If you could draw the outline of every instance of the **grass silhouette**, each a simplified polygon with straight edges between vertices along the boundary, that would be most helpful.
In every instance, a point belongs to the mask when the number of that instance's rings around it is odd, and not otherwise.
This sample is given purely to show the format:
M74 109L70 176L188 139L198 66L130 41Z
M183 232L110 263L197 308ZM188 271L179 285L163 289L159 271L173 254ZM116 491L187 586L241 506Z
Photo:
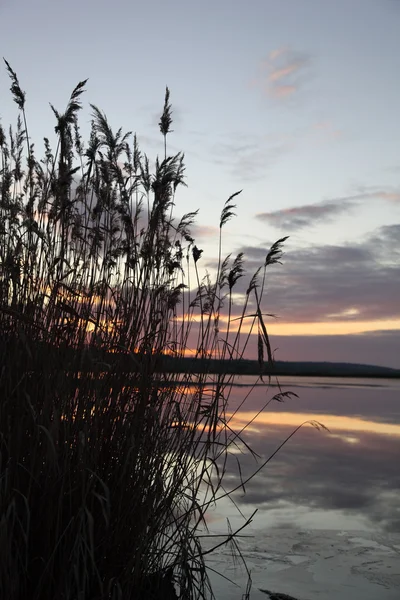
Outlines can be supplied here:
M232 328L232 299L236 284L244 273L244 256L222 258L222 230L235 212L234 193L223 206L220 220L219 261L215 278L200 275L202 253L190 233L197 213L190 212L177 221L174 216L175 194L184 183L184 154L167 155L172 116L168 88L160 124L165 157L156 159L153 173L134 135L113 130L102 110L92 105L91 133L87 144L81 139L78 118L86 80L77 84L63 113L52 106L58 143L54 151L45 137L45 156L39 161L29 137L24 94L12 66L5 62L11 81L11 92L19 111L16 128L0 129L0 368L0 597L10 600L110 600L169 597L175 588L182 598L202 598L211 593L198 528L206 523L206 512L218 497L229 493L224 484L227 457L242 433L231 430L225 410L234 378L233 374L184 373L176 386L177 375L157 370L161 356L185 357L190 340L197 340L195 356L202 359L238 360L243 357L253 332L257 333L260 370L265 357L272 362L272 354L261 306L267 268L280 260L283 238L273 245L245 292L241 315ZM237 532L230 531L223 542L235 549ZM227 314L228 326L220 330L220 315ZM164 592L154 591L160 583Z

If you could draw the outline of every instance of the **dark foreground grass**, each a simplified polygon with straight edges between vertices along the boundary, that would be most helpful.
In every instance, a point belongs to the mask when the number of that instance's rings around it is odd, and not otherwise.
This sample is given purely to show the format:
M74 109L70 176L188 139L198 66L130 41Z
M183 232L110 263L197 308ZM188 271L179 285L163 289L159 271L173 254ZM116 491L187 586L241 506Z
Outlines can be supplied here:
M164 157L156 160L153 174L133 135L113 131L104 114L93 105L90 140L84 146L77 120L86 81L77 84L63 113L53 108L58 142L54 151L45 137L45 158L38 160L29 137L24 95L15 72L6 64L11 80L11 91L19 111L16 127L0 134L0 597L9 600L109 600L160 597L202 598L211 595L198 531L211 504L225 493L224 479L227 456L241 436L233 431L225 414L233 374L189 373L181 376L181 385L168 385L177 375L160 372L156 365L163 354L182 357L195 339L197 358L241 359L253 331L258 332L260 364L272 355L261 307L266 268L279 260L283 239L274 244L243 295L242 317L232 325L232 293L244 270L242 257L220 259L215 279L200 276L201 253L189 231L197 213L174 219L175 193L184 183L184 155L167 155L167 138L172 121L168 89L159 126L164 139ZM234 193L222 208L220 231L234 213ZM235 532L228 533L224 542L235 546ZM219 328L220 315L228 316L228 326ZM162 594L154 591L160 583Z

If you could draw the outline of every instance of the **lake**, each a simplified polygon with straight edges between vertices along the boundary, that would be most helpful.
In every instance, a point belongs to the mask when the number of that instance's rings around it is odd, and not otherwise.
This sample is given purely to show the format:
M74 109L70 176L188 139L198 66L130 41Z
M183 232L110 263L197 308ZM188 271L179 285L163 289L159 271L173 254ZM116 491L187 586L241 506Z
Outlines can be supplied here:
M240 527L254 510L258 510L250 526L240 533L252 536L240 539L240 547L252 572L253 584L251 598L268 598L259 588L288 593L301 600L326 599L394 600L400 597L400 381L375 379L292 379L283 377L279 379L283 390L289 390L299 395L281 402L272 401L267 408L246 430L243 439L262 458L257 462L239 445L227 466L226 489L233 489L240 485L240 477L236 464L236 456L240 461L242 479L246 479L303 422L316 421L328 428L329 432L306 424L287 442L267 465L243 488L233 493L233 498L244 517L227 498L222 499L208 515L208 525L211 532L217 534L227 530L227 517L233 529ZM232 418L231 425L235 430L248 422L279 389L274 386L260 385L253 390L245 405ZM210 560L208 565L231 579L243 589L246 579L244 570L233 566L228 549L222 548ZM240 589L212 573L211 577L217 599L241 598ZM254 381L252 377L237 378L238 385L233 387L228 412L235 410Z

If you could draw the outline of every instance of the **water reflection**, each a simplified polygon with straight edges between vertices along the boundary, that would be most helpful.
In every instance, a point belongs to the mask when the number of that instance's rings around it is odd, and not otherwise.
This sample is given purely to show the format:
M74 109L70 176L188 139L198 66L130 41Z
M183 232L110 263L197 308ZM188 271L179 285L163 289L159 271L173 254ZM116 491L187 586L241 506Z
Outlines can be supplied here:
M400 533L400 382L357 380L341 381L333 380L293 382L280 380L283 386L297 393L299 397L270 405L266 412L260 415L244 434L244 439L265 461L296 427L304 421L315 419L328 427L331 433L318 431L306 425L300 429L258 475L245 486L246 494L241 490L234 492L233 496L240 509L248 516L256 507L259 511L254 522L254 527L279 526L330 529L377 529ZM246 411L240 411L232 419L231 425L238 429L251 419L276 389L256 387L246 404ZM241 484L235 458L240 458L242 478L246 479L260 465L248 453L230 457L228 464L230 490ZM223 529L224 518L228 516L235 523L235 508L224 498L210 515L210 527ZM229 408L233 411L243 397L245 387L234 387ZM249 384L251 380L242 380L241 384Z

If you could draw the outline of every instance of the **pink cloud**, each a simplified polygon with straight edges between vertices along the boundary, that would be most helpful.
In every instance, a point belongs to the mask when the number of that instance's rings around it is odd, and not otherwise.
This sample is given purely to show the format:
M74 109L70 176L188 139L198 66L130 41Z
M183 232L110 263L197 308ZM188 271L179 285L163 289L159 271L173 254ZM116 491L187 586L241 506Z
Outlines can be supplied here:
M380 195L380 197L387 200L396 202L400 202L400 193L392 192L381 192Z
M286 66L272 71L269 76L268 78L270 82L278 81L297 71L301 66L301 63L293 63L291 64Z
M273 61L283 54L288 51L287 47L282 47L271 51L269 54L269 60L272 61Z
M274 86L271 93L276 98L286 98L292 95L297 91L297 87L295 85L291 85L285 84L287 85Z
M335 128L331 121L326 120L315 123L313 126L313 130L312 133L314 133L316 138L315 142L319 143L322 141L329 141L340 138L343 134L342 130Z
M285 47L270 51L267 59L262 62L261 67L261 74L251 82L252 86L261 86L265 91L268 96L282 100L287 99L299 91L300 84L309 61L308 57L292 51Z
M390 202L400 202L400 192L399 188L389 188L384 189L384 187L373 187L361 187L358 195L354 198L363 198L367 199L369 198L373 199L375 198L389 201Z
M208 225L200 225L195 224L192 228L192 233L196 239L210 238L214 238L218 237L219 233L219 228L214 226Z

